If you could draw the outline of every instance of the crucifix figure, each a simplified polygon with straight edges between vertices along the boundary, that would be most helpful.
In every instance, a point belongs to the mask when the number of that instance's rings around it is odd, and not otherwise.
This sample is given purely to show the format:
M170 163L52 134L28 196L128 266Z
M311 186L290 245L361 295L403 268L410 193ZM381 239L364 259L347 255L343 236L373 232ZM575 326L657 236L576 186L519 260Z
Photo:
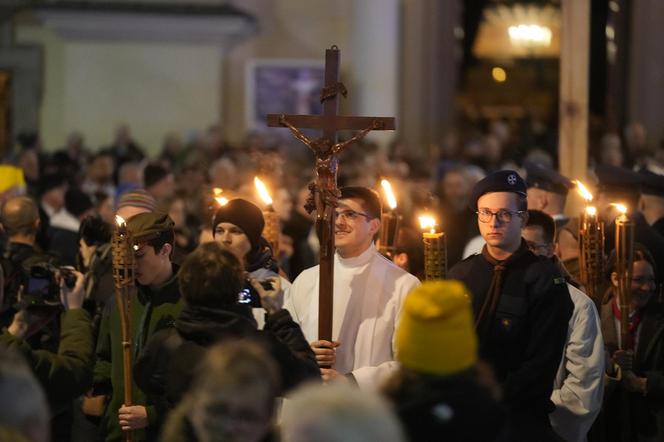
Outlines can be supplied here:
M287 127L295 137L310 148L315 156L315 182L309 185L311 193L308 203L305 207L309 213L316 210L316 228L320 243L320 269L318 335L320 340L332 340L332 311L334 238L335 222L335 211L339 194L336 181L337 176L338 156L346 147L362 139L372 130L395 130L394 117L358 117L338 116L338 94L346 95L346 88L339 81L339 50L335 45L326 50L325 77L325 84L322 90L320 99L323 106L323 115L298 115L268 114L267 119L269 127ZM353 137L343 142L337 142L337 130L360 130ZM323 133L321 137L311 139L301 132L299 128L309 128L322 129Z

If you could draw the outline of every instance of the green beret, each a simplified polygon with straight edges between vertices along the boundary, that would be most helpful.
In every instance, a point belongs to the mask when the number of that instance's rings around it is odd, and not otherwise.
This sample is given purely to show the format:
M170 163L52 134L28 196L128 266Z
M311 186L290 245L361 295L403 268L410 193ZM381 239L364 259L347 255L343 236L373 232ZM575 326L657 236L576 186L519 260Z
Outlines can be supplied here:
M133 236L134 243L143 243L154 239L167 232L172 232L174 227L174 223L167 213L153 212L148 212L146 213L142 213L132 216L127 222L127 229Z

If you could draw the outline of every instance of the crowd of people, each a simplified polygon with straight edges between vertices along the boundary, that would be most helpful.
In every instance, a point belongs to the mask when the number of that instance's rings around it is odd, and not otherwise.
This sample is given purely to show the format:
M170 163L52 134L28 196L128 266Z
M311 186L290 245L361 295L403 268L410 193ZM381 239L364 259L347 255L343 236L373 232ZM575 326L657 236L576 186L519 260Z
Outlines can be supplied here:
M94 151L74 132L62 149L44 150L38 134L21 134L17 148L0 163L1 284L0 309L0 440L57 441L121 441L130 433L135 441L406 441L664 441L664 312L661 294L664 260L664 145L651 147L640 124L629 124L622 136L607 134L593 139L587 185L593 189L598 216L605 224L605 272L599 296L584 288L579 250L579 220L566 214L567 198L574 198L575 179L556 172L554 156L544 147L526 146L503 121L494 121L483 132L451 133L425 154L414 154L404 142L394 142L387 151L365 140L341 153L338 194L330 197L336 211L331 339L319 339L319 250L314 213L308 211L317 192L310 149L267 134L250 134L238 147L227 144L218 125L183 142L178 134L169 134L160 153L150 156L132 137L128 126L118 127L112 144ZM614 248L616 201L627 206L635 240L629 312L621 312L621 280ZM447 278L424 282L424 252L418 215L432 214L447 238ZM134 266L128 316L118 304L112 239L120 221L131 235ZM388 178L396 192L400 229L389 249L377 241L386 207L379 191L381 178ZM275 210L280 222L280 238L266 238L266 211ZM253 188L255 175L266 183L273 200L269 208Z

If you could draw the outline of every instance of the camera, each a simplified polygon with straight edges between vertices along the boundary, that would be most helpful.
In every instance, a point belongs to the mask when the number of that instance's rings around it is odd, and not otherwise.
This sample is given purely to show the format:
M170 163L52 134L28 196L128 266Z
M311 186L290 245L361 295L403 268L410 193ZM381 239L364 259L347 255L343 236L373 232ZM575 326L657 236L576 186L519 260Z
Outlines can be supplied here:
M73 272L74 268L70 266L57 267L51 263L43 261L30 263L27 269L28 273L27 283L25 285L22 294L17 301L16 305L16 309L34 307L56 307L61 305L60 296L60 286L56 277L58 272L64 281L65 286L72 290L76 283L76 276Z
M238 303L251 306L253 308L258 308L262 307L260 296L251 284L250 280L246 278L244 288L238 293ZM272 290L273 288L272 284L268 281L259 281L262 287L267 290Z

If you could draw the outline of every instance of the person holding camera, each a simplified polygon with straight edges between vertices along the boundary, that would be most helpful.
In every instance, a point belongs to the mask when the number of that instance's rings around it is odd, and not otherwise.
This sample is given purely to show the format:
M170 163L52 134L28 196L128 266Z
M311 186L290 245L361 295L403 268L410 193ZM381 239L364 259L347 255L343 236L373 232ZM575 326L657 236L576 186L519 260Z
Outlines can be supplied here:
M27 302L20 303L11 325L0 332L0 344L20 353L24 356L46 394L51 409L51 431L53 440L69 440L71 433L72 401L86 391L92 383L92 372L94 364L94 342L90 315L82 307L84 298L83 277L81 273L63 268L54 276L59 285L60 305L53 305L34 296ZM60 332L55 350L40 348L39 332L53 321L58 322Z
M29 273L24 270L24 262L41 254L36 245L36 240L40 224L38 207L32 199L26 196L19 196L8 199L2 208L0 215L0 222L9 239L0 261L2 267L3 285L3 295L0 301L0 327L10 325L16 312L14 308L21 286L27 287Z
M202 360L209 347L223 341L247 339L258 343L273 357L280 369L281 393L290 389L305 379L319 379L319 372L314 355L300 328L292 319L289 312L282 308L283 294L278 277L269 277L272 289L265 289L256 279L251 279L251 283L258 294L267 317L264 330L258 330L249 305L239 302L245 282L243 266L234 254L212 242L203 244L188 256L180 269L179 282L185 306L174 327L163 330L153 336L135 366L135 382L148 396L148 400L165 411L173 408L180 400L192 382L197 364Z
M271 278L278 278L282 289L287 297L291 285L289 281L279 275L279 271L276 261L272 255L272 251L268 243L261 235L265 224L262 212L257 206L247 200L240 198L235 198L219 208L215 214L212 227L213 236L216 242L224 249L234 254L241 262L251 278L263 282ZM264 311L261 307L261 302L253 292L253 299L246 299L254 308L253 314L261 329L264 323ZM245 288L251 291L251 285L247 284Z

